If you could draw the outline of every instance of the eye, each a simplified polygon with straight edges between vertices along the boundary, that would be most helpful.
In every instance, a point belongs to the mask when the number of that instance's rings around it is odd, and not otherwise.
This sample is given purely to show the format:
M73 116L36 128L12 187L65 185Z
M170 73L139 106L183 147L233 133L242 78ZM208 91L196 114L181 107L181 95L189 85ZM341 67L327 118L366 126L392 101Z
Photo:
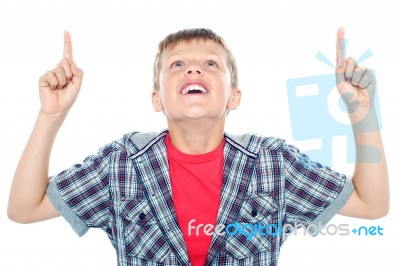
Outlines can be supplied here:
M171 68L178 67L182 67L184 65L182 61L176 61L171 64Z
M213 60L209 60L206 62L206 66L211 67L216 67L219 65Z

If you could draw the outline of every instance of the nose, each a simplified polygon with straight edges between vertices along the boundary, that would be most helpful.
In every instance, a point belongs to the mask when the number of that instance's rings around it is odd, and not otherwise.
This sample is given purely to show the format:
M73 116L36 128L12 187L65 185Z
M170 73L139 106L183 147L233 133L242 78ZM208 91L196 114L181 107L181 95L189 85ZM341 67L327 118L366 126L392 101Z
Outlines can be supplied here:
M195 64L190 64L187 68L185 72L185 75L189 76L198 75L202 75L203 73L199 65Z

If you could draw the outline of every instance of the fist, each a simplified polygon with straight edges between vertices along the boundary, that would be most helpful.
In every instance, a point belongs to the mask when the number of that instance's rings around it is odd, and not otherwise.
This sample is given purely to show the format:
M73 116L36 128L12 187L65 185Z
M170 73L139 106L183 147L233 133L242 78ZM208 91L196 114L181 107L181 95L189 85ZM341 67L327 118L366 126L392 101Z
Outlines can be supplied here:
M48 114L66 114L72 106L77 98L81 87L83 76L83 71L77 67L73 60L72 43L69 32L64 32L64 49L63 58L54 69L50 70L39 79L39 91L41 103L41 112Z

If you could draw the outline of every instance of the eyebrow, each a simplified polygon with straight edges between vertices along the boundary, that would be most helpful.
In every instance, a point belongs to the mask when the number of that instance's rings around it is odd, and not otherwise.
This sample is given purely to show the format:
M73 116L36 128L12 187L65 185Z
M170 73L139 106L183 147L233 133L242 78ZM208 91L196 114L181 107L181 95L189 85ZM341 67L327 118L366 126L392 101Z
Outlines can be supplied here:
M175 52L171 54L166 57L165 59L167 62L170 58L177 57L181 56L182 53L178 52ZM207 52L203 54L208 55L210 55L220 57L223 59L223 57L217 53L212 51L207 51Z
M175 52L175 53L169 55L165 58L167 62L170 58L179 56L179 52Z

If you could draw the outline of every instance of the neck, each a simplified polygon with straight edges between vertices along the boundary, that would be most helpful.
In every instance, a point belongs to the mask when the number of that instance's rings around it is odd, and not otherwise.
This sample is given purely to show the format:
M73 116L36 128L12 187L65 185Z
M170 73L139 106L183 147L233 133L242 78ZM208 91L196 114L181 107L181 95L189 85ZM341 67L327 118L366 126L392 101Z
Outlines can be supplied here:
M223 139L224 135L224 120L216 123L211 124L207 125L204 121L191 121L190 123L178 124L170 122L168 123L169 133L172 142L175 147L184 153L191 154L201 154L209 152L213 150L218 147Z

